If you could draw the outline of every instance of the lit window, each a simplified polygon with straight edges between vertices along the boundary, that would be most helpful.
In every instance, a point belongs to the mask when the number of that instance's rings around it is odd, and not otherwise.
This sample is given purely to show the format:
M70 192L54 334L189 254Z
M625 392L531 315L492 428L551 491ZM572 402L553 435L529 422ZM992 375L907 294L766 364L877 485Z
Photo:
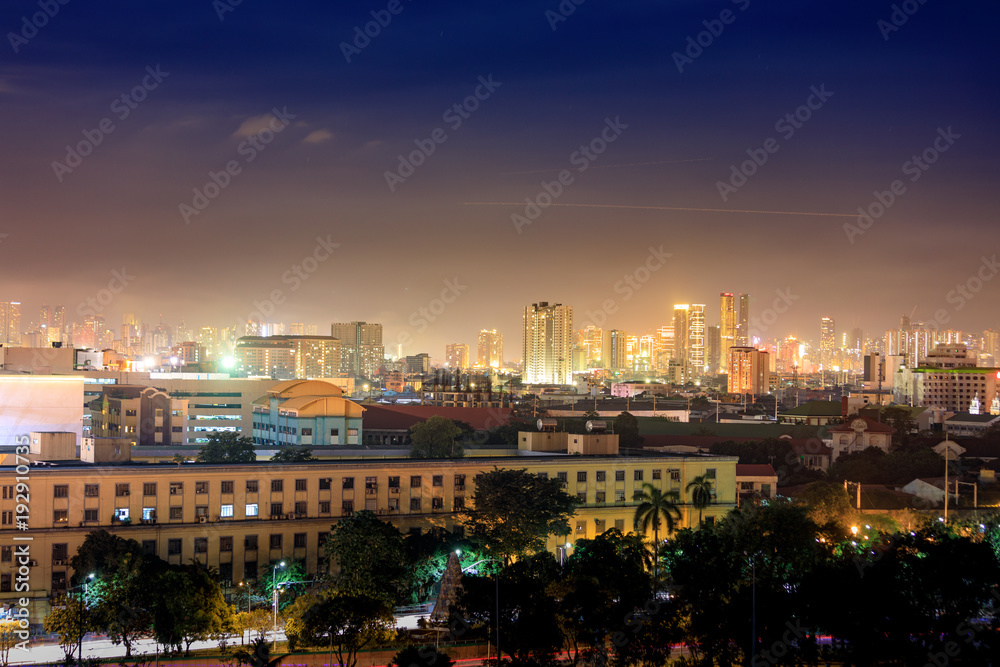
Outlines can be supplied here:
M247 504L245 508L245 516L250 517L254 517L258 516L258 503L253 503L251 504Z
M224 518L229 518L234 516L234 505L231 504L221 505L220 512L220 516Z

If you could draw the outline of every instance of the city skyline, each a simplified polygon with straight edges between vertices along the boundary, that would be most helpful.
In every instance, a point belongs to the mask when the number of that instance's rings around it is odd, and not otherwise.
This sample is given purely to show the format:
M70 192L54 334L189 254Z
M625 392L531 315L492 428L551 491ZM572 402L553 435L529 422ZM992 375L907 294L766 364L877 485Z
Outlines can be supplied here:
M989 308L996 298L992 185L986 177L998 149L998 98L988 28L1000 8L983 5L976 21L946 6L924 5L900 22L890 4L838 3L831 12L796 5L762 6L743 0L719 6L582 5L563 17L555 4L516 2L490 9L409 3L361 47L352 44L378 7L304 4L302 13L248 5L173 7L166 22L144 7L112 6L87 13L69 4L37 30L24 28L37 5L11 4L0 15L14 39L0 78L8 136L3 164L2 299L21 300L32 314L43 303L63 302L70 320L95 299L112 323L125 311L153 321L244 322L261 304L283 322L373 321L409 337L403 353L437 349L489 327L515 341L521 305L543 299L574 305L578 324L611 300L616 310L606 326L633 332L661 325L675 302L714 303L719 292L750 293L760 305L789 290L799 298L775 326L810 338L821 315L874 332L892 328L903 313L928 322L942 312L964 331L995 327ZM948 251L941 239L976 240L974 253ZM179 26L198 38L196 48L177 38Z

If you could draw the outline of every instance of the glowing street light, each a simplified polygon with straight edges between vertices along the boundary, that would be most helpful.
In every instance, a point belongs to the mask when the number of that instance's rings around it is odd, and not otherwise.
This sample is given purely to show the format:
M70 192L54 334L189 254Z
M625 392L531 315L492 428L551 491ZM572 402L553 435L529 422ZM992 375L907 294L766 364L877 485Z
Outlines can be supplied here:
M279 567L284 568L286 564L283 560L272 568L272 586L273 608L273 629L276 641L277 625L278 599L278 590L276 586L276 571Z

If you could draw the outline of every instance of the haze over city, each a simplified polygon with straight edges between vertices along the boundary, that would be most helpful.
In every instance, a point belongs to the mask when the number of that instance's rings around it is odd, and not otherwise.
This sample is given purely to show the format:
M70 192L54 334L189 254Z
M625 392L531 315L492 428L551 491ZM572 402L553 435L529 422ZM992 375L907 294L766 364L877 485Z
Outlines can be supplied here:
M276 289L285 297L269 320L291 322L375 321L385 325L387 351L403 331L413 337L403 354L429 351L436 359L447 342L473 341L479 328L496 328L517 341L523 305L542 300L573 305L578 325L610 298L617 306L607 325L639 333L669 323L674 303L714 303L720 291L750 293L761 309L784 289L801 298L775 324L775 334L816 338L821 315L875 334L897 325L902 314L928 321L942 307L952 316L948 326L973 331L995 326L996 283L988 281L959 308L950 296L997 250L992 173L998 146L994 39L995 6L927 4L893 19L893 6L858 2L775 6L742 0L730 3L581 3L505 3L502 7L407 1L372 38L354 33L385 7L362 3L265 5L241 3L63 5L31 38L21 22L35 3L9 3L0 20L16 36L0 69L4 134L1 299L22 301L25 321L44 303L64 303L71 315L108 285L114 269L135 277L102 308L109 325L134 312L143 322L222 326L245 320ZM651 247L671 256L625 297L615 285L645 264ZM453 302L431 320L417 315L447 289L446 280L463 286ZM565 169L571 181L525 226L515 216L527 216ZM319 237L336 247L310 271L289 277L317 247ZM888 206L865 227L857 217L880 201ZM225 184L212 199L212 173Z

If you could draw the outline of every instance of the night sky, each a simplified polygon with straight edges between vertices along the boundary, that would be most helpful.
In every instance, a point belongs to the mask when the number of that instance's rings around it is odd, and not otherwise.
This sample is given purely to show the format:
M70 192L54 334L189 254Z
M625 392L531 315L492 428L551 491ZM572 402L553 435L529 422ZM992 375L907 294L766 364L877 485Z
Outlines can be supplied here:
M496 327L506 334L505 357L519 357L521 308L539 300L574 305L576 328L598 320L603 301L614 303L605 326L642 333L669 322L674 302L707 303L709 324L718 324L718 292L750 292L756 313L788 290L798 298L765 334L817 338L821 315L880 335L905 313L926 320L943 308L951 327L974 331L999 326L1000 281L984 268L982 289L960 300L949 292L980 272L981 256L1000 252L996 213L1000 104L995 31L1000 12L995 2L821 2L570 2L262 2L49 2L59 10L37 30L23 23L41 11L38 2L4 2L0 22L6 36L0 52L2 300L21 300L24 323L36 319L38 304L64 303L70 317L124 268L129 284L102 307L110 325L131 311L150 323L231 326L278 296L270 321L317 323L325 334L331 321L367 320L384 323L387 352L407 333L406 354L426 351L441 359L446 342L474 343L476 330ZM895 200L865 230L857 226L858 209L877 204L876 190ZM564 169L562 191L529 222L526 198L545 201ZM767 157L742 184L731 173L754 155ZM400 169L419 145L435 149ZM934 164L906 164L929 149ZM792 215L667 209L796 212ZM671 257L648 264L652 248ZM741 184L721 195L719 182Z

